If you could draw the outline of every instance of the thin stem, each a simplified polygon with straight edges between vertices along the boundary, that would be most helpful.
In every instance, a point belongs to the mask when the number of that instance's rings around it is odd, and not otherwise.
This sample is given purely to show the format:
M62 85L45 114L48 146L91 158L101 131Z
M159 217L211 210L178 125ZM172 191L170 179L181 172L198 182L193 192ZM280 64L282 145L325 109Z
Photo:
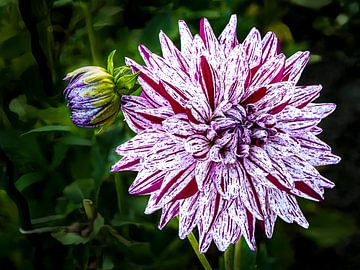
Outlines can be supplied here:
M89 10L88 5L84 3L80 3L82 8L84 12L85 20L86 24L86 28L90 45L91 52L94 64L97 65L101 64L100 63L99 58L97 52L96 40L93 28L91 13Z
M115 186L117 197L117 202L119 214L121 214L123 211L123 187L122 182L118 174L114 174L114 178Z
M234 270L240 270L241 266L241 258L242 242L242 238L240 238L238 242L235 245L234 263Z
M224 258L225 270L233 270L234 262L234 249L233 245L230 245L226 250L224 254Z
M191 232L187 237L198 258L202 265L205 270L212 270L212 268L206 258L205 255L200 253L199 250L199 246L197 241L193 233Z

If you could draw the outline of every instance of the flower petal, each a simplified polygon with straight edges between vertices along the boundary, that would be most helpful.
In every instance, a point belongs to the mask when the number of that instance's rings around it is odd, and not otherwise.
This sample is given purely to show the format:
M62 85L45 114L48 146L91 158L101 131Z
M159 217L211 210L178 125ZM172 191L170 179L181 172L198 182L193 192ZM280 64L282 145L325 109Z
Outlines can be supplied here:
M149 153L150 151L157 142L163 139L164 139L164 134L160 132L158 132L154 130L150 130L141 133L137 135L132 139L128 141L117 147L116 152L118 155L122 155L139 156L141 157Z
M207 19L206 18L202 18L200 21L200 35L203 40L205 46L211 56L216 57L219 51L218 49L219 45L219 43Z
M184 147L180 143L176 142L173 138L168 138L161 141L157 142L144 158L143 164L145 168L151 169L166 170L181 169L186 168L190 165L194 163L194 161L191 155L185 151Z
M324 118L331 114L336 108L336 105L332 103L310 103L301 109L303 110L301 111L312 113L317 115L321 118Z
M290 134L302 133L306 130L308 130L315 126L319 123L321 119L318 115L300 110L291 106L287 106L283 111L276 115L277 121L276 128L283 130Z
M163 56L166 60L174 66L174 67L179 68L183 71L186 72L189 70L189 66L186 59L185 59L181 53L169 38L161 31L160 32L159 37Z
M159 229L163 229L166 225L171 219L179 214L179 205L180 205L179 201L175 201L177 202L171 202L165 205L162 209L162 213L160 219L159 225Z
M276 36L273 32L268 32L265 36L261 42L262 48L262 63L266 62L266 61L275 56L279 53L279 42Z
M287 59L285 63L285 67L282 78L283 81L291 81L295 83L295 85L298 81L304 68L308 61L311 54L307 51L304 52L297 52L289 58Z
M278 82L282 75L284 70L285 60L285 56L282 54L280 54L276 56L271 58L266 62L262 65L260 67L256 72L253 77L251 81L251 85L253 86L257 85L262 86L269 84L272 82Z
M166 172L164 171L155 170L155 171L144 170L139 172L136 178L129 188L129 193L139 195L148 194L156 191L159 190L164 179Z
M191 59L192 57L192 53L191 46L192 48L193 37L187 25L183 20L179 20L178 25L179 23L179 31L181 46L181 52L184 57L188 59Z
M199 212L198 210L199 202L198 197L199 199L199 193L197 193L192 196L185 199L181 202L179 220L179 235L180 239L183 239L187 237L187 236L196 226L201 217Z
M258 66L260 64L262 51L261 53L261 37L259 32L256 28L252 28L250 32L243 42L242 44L247 57L247 62L248 62L251 69Z
M111 172L120 171L127 171L125 170L132 171L139 171L143 168L142 167L140 160L138 156L126 156L114 164L111 168Z
M235 104L239 103L244 92L247 82L249 79L249 67L244 50L243 49L242 45L237 45L231 52L224 65L224 70L222 71L225 76L224 81L225 79L225 86L224 95L225 99Z
M228 56L230 52L238 43L236 32L237 20L237 16L233 14L230 18L229 22L224 29L220 35L218 39L219 39L220 44L224 45L224 50L225 56Z
M178 170L174 170L167 173L161 186L160 191L157 198L158 205L164 205L169 202L175 199L176 201L178 195L185 189L190 185L193 190L189 191L189 197L195 194L197 191L196 183L195 185L191 185L192 180L195 184L194 165L193 165L184 169Z
M294 96L293 94L291 101L290 99L289 105L293 105L292 106L300 109L307 105L309 103L316 99L318 97L322 87L321 85L311 85L309 86L297 86L295 87Z
M263 98L262 98L253 104L256 106L257 113L265 113L276 114L282 111L288 103L291 98L293 91L293 85L290 83L285 83L281 82L272 84L267 87L266 93Z

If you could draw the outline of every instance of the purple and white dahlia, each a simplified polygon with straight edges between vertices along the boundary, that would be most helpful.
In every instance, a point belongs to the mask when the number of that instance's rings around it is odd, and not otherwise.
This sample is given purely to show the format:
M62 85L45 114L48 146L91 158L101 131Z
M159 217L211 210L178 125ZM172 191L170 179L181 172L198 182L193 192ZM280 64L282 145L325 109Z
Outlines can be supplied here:
M329 146L316 137L322 130L316 125L335 109L335 104L311 102L319 96L321 85L300 86L296 85L309 57L309 52L298 52L287 59L279 50L279 43L274 33L268 32L262 40L258 30L253 29L242 43L238 41L236 35L236 16L233 15L221 34L217 39L207 19L202 19L200 25L200 35L193 36L184 21L179 21L181 48L180 51L162 31L160 37L162 57L153 53L141 44L139 48L145 67L129 59L125 60L135 73L140 71L139 81L143 89L142 96L123 96L121 102L126 121L137 134L134 138L119 146L116 151L124 157L112 167L112 171L131 170L139 173L129 189L130 194L151 194L145 213L151 213L162 208L159 229L163 228L173 217L179 216L179 236L183 239L197 226L200 252L206 252L212 240L222 252L231 243L236 243L242 235L251 249L255 249L254 231L256 222L261 226L269 239L272 235L277 216L287 222L295 222L307 229L308 223L297 204L296 195L317 201L323 199L324 188L332 188L334 184L320 175L314 166L339 163L340 158L332 154Z

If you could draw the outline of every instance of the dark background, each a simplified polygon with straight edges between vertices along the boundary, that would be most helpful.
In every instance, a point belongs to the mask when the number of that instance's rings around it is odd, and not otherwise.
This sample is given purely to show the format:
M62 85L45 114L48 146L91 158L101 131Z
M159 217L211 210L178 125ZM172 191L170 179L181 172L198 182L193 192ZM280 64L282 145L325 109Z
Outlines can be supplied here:
M128 173L110 174L108 169L118 158L114 153L115 147L133 135L120 118L114 126L99 135L90 130L76 128L71 123L62 93L66 85L62 79L66 73L85 65L105 66L108 53L117 48L116 65L123 65L125 55L140 61L137 47L141 42L155 52L159 52L158 35L160 28L179 45L177 19L185 19L194 34L198 32L199 18L208 18L216 34L220 34L231 14L238 14L238 37L240 42L255 25L263 35L269 30L274 31L281 40L282 50L288 57L298 50L310 50L312 56L299 84L322 84L324 88L318 102L333 102L338 105L337 110L319 125L325 130L320 137L332 146L335 153L343 157L339 165L318 168L323 175L336 183L336 188L327 191L324 202L316 203L298 199L311 227L306 230L278 219L273 239L267 240L257 231L258 251L252 254L244 244L242 255L242 269L360 269L360 263L360 181L359 175L360 155L360 41L360 2L353 0L326 0L256 1L234 0L219 1L191 0L176 1L144 0L117 1L25 0L0 0L0 132L1 162L4 168L0 185L0 269L95 269L95 261L100 262L97 269L202 269L188 242L177 239L177 222L172 222L162 231L157 230L158 214L148 216L143 214L147 198L127 195L127 189L136 175ZM91 198L107 224L116 229L116 233L110 235L103 232L85 245L63 245L48 233L23 235L19 231L19 226L27 230L73 224L84 219L81 203L83 198ZM222 255L213 245L206 255L214 268L222 269Z

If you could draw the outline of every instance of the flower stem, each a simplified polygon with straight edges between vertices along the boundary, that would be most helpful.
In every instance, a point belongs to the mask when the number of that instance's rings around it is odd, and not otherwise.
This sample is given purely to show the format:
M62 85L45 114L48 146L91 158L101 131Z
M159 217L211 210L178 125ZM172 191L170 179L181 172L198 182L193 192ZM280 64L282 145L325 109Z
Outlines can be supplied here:
M95 65L99 65L100 63L99 58L97 52L96 40L93 28L91 13L87 4L80 2L80 4L83 10L85 18L86 25L86 29L88 36L91 52L94 64Z
M197 241L193 233L191 232L187 237L198 258L202 265L205 270L212 270L212 268L206 258L205 255L200 253L199 250L199 246Z
M234 270L240 270L241 266L241 258L242 242L242 238L240 238L238 242L235 245L234 263Z
M114 174L114 178L115 186L117 197L117 202L119 214L121 214L123 211L123 189L122 182L118 174Z
M226 250L224 254L224 258L225 270L233 270L234 262L234 249L233 245L230 245Z

